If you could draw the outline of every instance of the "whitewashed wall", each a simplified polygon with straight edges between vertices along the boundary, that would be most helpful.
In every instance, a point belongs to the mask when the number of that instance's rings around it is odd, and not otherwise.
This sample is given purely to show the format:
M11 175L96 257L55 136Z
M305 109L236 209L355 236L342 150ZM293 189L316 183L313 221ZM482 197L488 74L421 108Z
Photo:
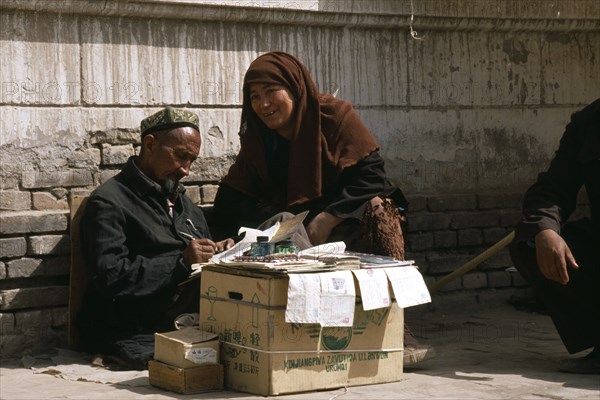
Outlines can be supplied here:
M495 1L414 1L417 14L414 25L422 40L411 39L408 29L410 1L313 1L308 2L148 1L5 1L1 17L2 37L1 149L3 157L2 188L18 187L14 160L32 157L34 162L19 165L18 171L32 171L63 166L56 160L81 146L91 132L110 129L136 129L144 116L167 104L192 108L202 116L205 144L201 154L206 157L232 156L238 149L237 133L242 80L245 69L256 56L272 49L292 52L306 63L322 91L339 90L339 96L353 102L380 142L391 179L411 193L502 191L507 180L523 188L549 159L570 113L600 94L600 39L597 2L585 1ZM442 17L444 4L451 17Z

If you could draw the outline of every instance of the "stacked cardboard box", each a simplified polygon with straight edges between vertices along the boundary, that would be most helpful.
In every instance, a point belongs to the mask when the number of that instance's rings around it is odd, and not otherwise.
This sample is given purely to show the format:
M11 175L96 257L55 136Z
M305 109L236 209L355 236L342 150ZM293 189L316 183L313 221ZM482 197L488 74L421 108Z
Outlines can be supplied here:
M286 323L285 318L288 290L288 275L282 274L251 272L216 266L207 266L202 271L200 309L201 329L219 334L221 339L221 361L225 368L225 383L227 388L263 395L272 395L396 381L402 380L403 366L403 310L396 305L365 312L360 303L355 306L353 327L322 327L318 324L300 324Z
M149 362L149 380L151 385L184 394L196 393L219 390L223 390L223 367L219 362L219 340L217 335L192 327L175 331L155 334L155 349L154 360Z

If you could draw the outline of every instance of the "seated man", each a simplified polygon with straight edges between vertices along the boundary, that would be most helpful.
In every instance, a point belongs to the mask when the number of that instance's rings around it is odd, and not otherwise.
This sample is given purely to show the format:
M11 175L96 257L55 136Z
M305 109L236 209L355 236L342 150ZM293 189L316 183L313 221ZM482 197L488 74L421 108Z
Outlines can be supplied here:
M188 175L191 165L198 156L201 144L197 115L187 111L168 107L141 121L141 147L139 156L131 157L120 173L97 188L88 200L81 223L81 242L84 259L92 277L91 284L87 290L77 322L79 333L87 351L116 356L133 369L145 369L154 352L154 333L174 330L174 317L185 312L198 312L199 302L198 282L181 285L190 275L192 264L208 261L212 255L233 245L231 238L217 243L212 241L203 212L184 194L185 188L179 183L180 179Z
M515 240L511 246L511 257L516 267L533 288L548 310L567 350L571 354L594 348L586 357L567 360L558 368L564 372L579 373L600 373L600 169L600 98L582 110L573 114L560 143L558 150L547 171L539 175L537 181L525 194L523 205L523 219L517 227ZM585 185L591 208L591 218L566 223L569 216L575 209L578 191Z

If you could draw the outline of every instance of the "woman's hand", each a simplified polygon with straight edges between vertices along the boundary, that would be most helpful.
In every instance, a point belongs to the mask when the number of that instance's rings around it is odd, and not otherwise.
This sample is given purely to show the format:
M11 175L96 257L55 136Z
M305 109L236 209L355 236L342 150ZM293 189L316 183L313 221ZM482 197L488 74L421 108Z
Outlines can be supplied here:
M568 284L569 278L567 266L577 269L579 267L567 244L559 234L549 228L540 232L535 236L536 256L539 268L544 277L562 284Z
M306 228L307 233L312 245L316 246L325 243L334 228L343 221L343 219L326 212L321 212L310 222Z

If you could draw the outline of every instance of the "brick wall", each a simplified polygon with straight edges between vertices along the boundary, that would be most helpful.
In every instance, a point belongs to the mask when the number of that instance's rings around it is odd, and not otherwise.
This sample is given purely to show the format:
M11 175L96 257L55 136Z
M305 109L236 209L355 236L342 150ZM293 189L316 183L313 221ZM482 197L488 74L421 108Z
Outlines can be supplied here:
M428 286L455 270L509 234L521 218L522 193L501 193L497 194L421 196L409 197L409 210L407 226L407 251L406 258L416 260ZM511 289L528 286L520 274L514 270L507 246L463 276L449 282L438 291L442 293L459 291ZM589 203L583 189L578 199L577 209L570 218L573 220L590 216Z
M510 233L520 217L521 194L504 194L499 196L483 195L462 195L419 197L412 199L408 224L407 244L408 248L407 256L415 259L426 277L426 281L430 285L438 279L455 270L463 264ZM462 277L450 282L439 291L449 291L494 288L504 288L523 285L517 274L505 271L513 265L505 249Z

